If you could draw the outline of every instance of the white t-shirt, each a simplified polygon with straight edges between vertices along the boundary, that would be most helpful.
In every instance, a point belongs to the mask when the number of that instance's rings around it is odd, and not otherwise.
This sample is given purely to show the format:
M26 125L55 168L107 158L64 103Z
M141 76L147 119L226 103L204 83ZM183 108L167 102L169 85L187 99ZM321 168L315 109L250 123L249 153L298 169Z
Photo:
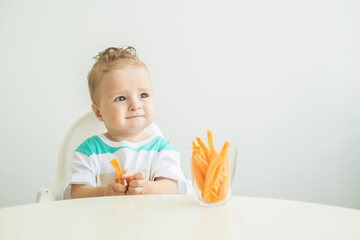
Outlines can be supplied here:
M180 163L180 152L169 141L160 136L153 135L142 141L134 143L126 141L116 142L110 140L101 134L89 138L78 147L75 152L75 157L72 166L72 173L71 180L64 193L64 199L70 198L70 188L71 184L85 184L95 187L107 184L117 176L116 172L110 162L114 157L118 159L120 166L123 171L127 168L130 173L141 171L145 174L145 180L154 181L156 177L163 177L178 180L178 193L186 193L186 187L185 180Z

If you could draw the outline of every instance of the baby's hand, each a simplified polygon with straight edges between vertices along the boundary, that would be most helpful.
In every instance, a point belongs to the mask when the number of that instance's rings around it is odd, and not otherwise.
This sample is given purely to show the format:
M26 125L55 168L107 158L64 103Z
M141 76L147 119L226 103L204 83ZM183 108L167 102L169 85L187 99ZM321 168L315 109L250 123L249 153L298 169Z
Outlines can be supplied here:
M118 179L113 179L109 184L105 186L104 196L112 196L125 195L126 189L127 188L123 185L119 183L118 184Z
M124 173L121 177L121 178L126 179L128 183L128 188L126 192L126 195L136 195L145 194L144 187L147 183L149 181L145 180L145 174L141 171L138 172L134 174L130 174L126 172L128 171L124 171ZM128 182L131 178L132 180L129 182Z

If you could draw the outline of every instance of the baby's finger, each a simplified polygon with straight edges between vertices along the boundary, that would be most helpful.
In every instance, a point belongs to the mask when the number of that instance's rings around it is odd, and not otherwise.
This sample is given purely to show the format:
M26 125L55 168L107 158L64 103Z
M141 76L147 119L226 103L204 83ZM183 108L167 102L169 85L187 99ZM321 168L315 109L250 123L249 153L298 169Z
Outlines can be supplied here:
M145 174L141 171L138 171L140 172L135 173L134 178L135 180L140 179L144 179L145 178Z
M119 193L124 192L126 191L126 187L124 185L117 183L112 186L113 191Z
M142 187L144 184L144 180L138 180L134 179L136 180L132 180L129 184L130 187Z
M134 176L134 174L132 174L129 172L128 172L125 170L123 174L121 176L122 179L128 179Z
M138 195L143 193L143 188L141 187L131 187L131 185L126 193L128 195Z

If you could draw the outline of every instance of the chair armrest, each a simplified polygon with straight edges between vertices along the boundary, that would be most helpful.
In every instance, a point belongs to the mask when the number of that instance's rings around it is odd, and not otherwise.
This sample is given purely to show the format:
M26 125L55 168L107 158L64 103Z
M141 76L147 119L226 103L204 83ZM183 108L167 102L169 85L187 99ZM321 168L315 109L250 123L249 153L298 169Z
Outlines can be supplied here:
M55 201L55 197L50 188L51 187L42 187L44 188L39 188L37 192L36 199L36 203L44 202Z

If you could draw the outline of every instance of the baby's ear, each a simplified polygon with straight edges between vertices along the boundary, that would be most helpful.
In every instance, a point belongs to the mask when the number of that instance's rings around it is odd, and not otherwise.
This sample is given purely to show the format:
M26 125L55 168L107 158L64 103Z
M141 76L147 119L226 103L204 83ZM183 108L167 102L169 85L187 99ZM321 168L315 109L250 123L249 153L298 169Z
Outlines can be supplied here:
M92 106L92 111L93 111L98 120L103 121L102 114L101 116L100 110L98 106L96 104L92 103L91 108Z

